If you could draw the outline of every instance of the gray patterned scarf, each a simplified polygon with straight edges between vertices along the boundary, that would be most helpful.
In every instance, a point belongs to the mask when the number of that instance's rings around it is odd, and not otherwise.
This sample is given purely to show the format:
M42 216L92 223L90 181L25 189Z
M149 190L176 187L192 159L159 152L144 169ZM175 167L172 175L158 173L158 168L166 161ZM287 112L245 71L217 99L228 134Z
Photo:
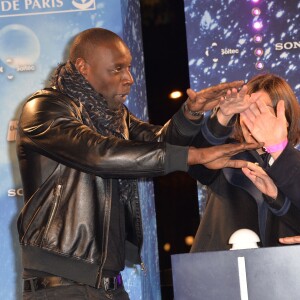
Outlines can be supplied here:
M91 121L94 126L99 133L105 136L109 136L112 134L120 138L124 138L123 136L124 130L122 121L125 110L124 106L120 105L119 109L115 110L109 109L107 102L101 94L97 93L83 76L79 73L74 65L68 60L67 63L59 65L52 80L52 85L54 85L57 90L73 99L73 100L77 105L82 104L88 114Z
M69 60L67 62L58 66L51 82L52 86L62 93L68 96L79 106L83 105L85 112L82 114L87 114L89 118L85 118L88 126L95 129L99 133L104 136L108 137L112 135L125 140L123 122L123 118L125 111L125 107L121 104L118 110L112 110L108 108L107 102L102 95L96 92L85 78L79 73L74 65ZM136 180L131 180L119 179L120 193L120 200L124 203L130 200L138 201L137 188L137 184Z

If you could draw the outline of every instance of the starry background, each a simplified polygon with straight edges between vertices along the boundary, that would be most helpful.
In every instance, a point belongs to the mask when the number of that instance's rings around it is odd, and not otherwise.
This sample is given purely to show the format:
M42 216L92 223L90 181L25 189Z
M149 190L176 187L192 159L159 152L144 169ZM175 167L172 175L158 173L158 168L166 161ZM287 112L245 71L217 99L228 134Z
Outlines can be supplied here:
M299 99L300 85L298 80L299 68L299 31L300 3L296 1L259 1L255 3L249 0L241 1L222 1L218 3L205 0L197 1L185 0L185 10L189 62L191 85L194 89L200 89L209 85L221 82L241 79L246 81L260 72L272 72L285 78L293 88ZM254 20L262 22L262 29L258 31L252 28L252 24ZM288 50L276 50L275 43L285 43ZM255 17L251 14L253 8L258 8L262 11L259 16ZM259 61L263 62L265 67L261 70L255 69L255 63ZM259 33L262 37L262 43L255 43L253 37ZM254 54L256 48L261 48L264 52L260 58ZM228 50L238 50L237 54L228 54ZM298 43L298 48L293 48L292 42ZM215 58L219 59L216 63L212 60Z

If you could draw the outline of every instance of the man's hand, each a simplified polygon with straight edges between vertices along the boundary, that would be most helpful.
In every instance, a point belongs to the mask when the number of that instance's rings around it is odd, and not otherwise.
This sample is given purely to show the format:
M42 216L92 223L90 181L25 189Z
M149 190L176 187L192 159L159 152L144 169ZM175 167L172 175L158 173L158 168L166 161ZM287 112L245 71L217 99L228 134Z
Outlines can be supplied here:
M244 81L236 81L228 83L222 83L202 90L198 92L193 91L195 90L189 89L187 91L188 98L187 103L189 111L200 111L204 112L212 109L218 104L221 99L221 97L225 97L227 91L234 88L237 89L243 85Z
M279 238L279 242L285 244L296 244L300 243L300 236L291 236L293 237L289 237Z
M231 160L230 158L234 155L242 151L256 149L261 147L261 144L257 143L244 143L242 144L225 144L217 146L207 147L209 148L198 148L190 147L188 155L188 165L192 165L201 164L210 169L219 169L227 167L234 168L242 168L247 167L248 162L241 160Z

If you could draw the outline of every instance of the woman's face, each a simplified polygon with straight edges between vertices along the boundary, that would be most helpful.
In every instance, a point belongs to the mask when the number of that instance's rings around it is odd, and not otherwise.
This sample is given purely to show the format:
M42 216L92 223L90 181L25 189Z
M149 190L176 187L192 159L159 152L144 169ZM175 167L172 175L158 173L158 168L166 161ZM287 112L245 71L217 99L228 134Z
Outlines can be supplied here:
M255 93L258 97L258 99L264 101L268 107L271 112L275 115L275 112L273 104L271 99L269 95L269 94L262 90L260 91L259 91Z
M275 110L274 110L272 101L268 93L262 90L255 92L256 97L258 97L258 99L265 102L271 113L275 115ZM240 119L240 125L242 129L243 135L246 142L253 142L253 138L248 130L244 124L243 121L242 116Z

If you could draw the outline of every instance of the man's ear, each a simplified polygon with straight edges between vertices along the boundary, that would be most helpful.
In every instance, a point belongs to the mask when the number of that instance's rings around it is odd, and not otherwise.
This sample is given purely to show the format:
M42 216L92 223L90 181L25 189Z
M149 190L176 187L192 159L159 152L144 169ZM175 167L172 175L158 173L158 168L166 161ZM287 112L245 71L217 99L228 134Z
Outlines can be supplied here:
M79 73L80 72L86 79L86 77L88 74L88 66L86 62L83 58L77 58L75 64L75 66Z

